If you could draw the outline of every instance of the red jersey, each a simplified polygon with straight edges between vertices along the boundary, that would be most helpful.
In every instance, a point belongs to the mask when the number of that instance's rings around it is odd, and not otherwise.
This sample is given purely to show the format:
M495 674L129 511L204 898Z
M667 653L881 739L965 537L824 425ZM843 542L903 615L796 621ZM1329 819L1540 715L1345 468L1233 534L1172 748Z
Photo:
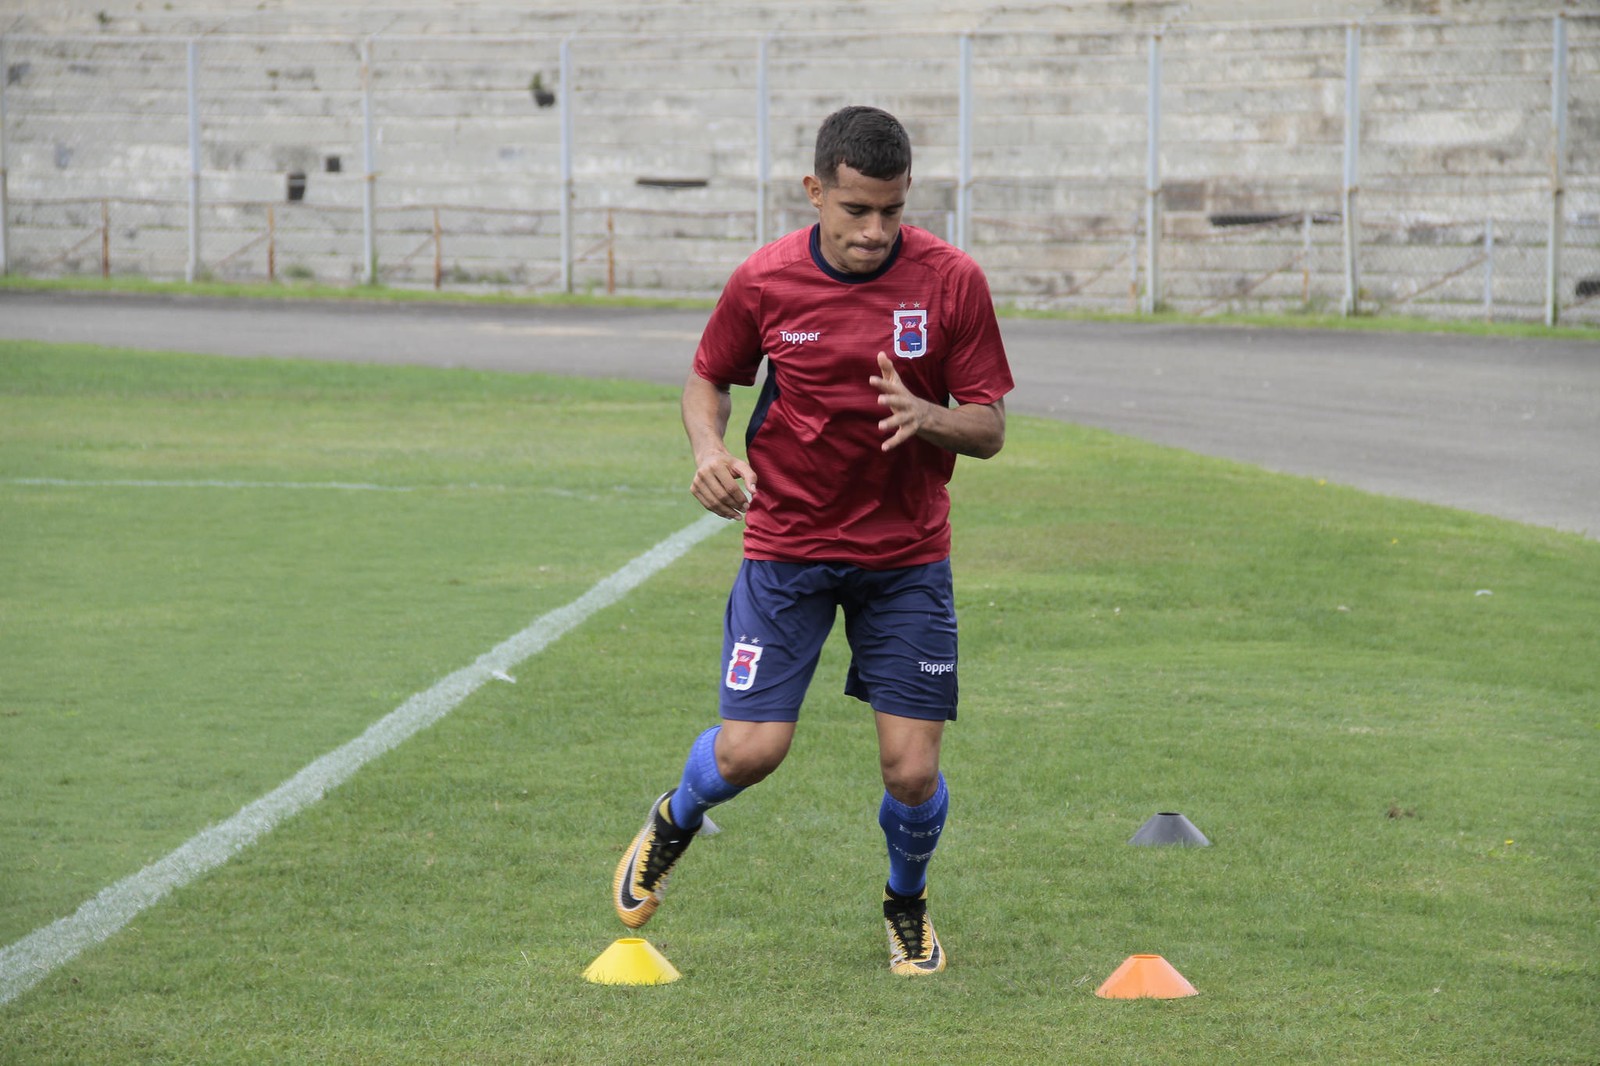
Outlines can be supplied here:
M746 436L746 458L757 474L757 488L745 520L744 549L747 558L786 561L842 561L877 570L936 562L950 555L948 484L956 454L915 437L886 453L880 447L888 435L876 424L888 414L868 378L878 373L877 352L886 352L909 391L936 404L997 402L1014 386L986 279L971 257L922 229L903 225L887 262L874 273L857 275L835 271L821 255L818 227L797 231L764 246L734 270L704 331L693 363L695 374L719 386L753 385L764 356L770 366Z

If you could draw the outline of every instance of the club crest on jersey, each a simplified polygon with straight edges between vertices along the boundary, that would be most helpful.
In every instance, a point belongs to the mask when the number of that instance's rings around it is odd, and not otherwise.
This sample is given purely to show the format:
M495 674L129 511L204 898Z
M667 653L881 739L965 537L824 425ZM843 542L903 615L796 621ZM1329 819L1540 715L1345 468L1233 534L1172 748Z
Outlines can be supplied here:
M903 308L893 311L893 348L895 355L902 358L911 359L923 357L927 350L927 309L916 309L908 310Z
M725 684L728 689L735 691L744 691L750 689L755 681L758 665L762 650L761 646L736 642L726 671Z

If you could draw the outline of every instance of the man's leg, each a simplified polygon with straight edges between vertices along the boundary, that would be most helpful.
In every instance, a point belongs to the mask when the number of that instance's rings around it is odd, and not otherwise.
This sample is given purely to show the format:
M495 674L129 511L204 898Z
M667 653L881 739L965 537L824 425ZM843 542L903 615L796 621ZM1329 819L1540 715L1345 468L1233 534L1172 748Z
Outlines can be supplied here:
M784 760L795 730L794 722L752 722L728 720L701 733L691 747L678 787L655 799L644 825L617 866L613 882L613 902L619 917L631 930L641 928L659 907L669 874L704 823L705 812L768 776Z
M894 716L880 712L876 715L885 792L878 817L888 846L889 876L884 890L883 911L889 940L891 972L910 977L943 971L947 961L927 910L926 876L928 864L941 836L948 810L948 790L937 766L944 722Z
M938 765L944 722L877 713L876 718L885 791L880 808L879 820L886 837L889 861L888 887L892 893L907 897L919 896L926 886L927 867L940 837L948 810L948 791Z
M644 826L617 865L613 883L613 902L620 919L632 930L641 927L657 909L669 874L702 826L706 811L766 777L784 760L792 741L797 716L835 612L828 569L796 565L746 562L742 564L731 591L724 620L722 688L719 703L722 722L701 734L690 748L678 786L656 798Z
M957 631L950 565L946 561L888 571L856 571L844 600L846 631L853 654L845 691L874 707L884 787L879 819L887 844L889 871L882 906L889 937L891 971L904 975L929 974L943 971L946 960L927 913L926 872L942 832L948 809L948 794L939 771L944 722L955 719L959 693Z
M760 782L777 768L787 754L796 727L793 722L752 722L725 720L699 736L690 750L678 788L672 793L669 806L672 823L684 829L697 832L707 810L738 795L743 789Z

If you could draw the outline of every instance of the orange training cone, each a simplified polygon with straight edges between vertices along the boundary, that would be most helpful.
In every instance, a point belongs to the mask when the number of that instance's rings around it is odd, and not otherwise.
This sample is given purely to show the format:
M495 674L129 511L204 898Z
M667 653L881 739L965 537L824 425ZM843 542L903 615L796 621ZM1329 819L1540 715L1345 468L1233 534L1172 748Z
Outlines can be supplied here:
M1173 967L1161 955L1147 954L1135 954L1126 959L1096 991L1095 995L1105 998L1127 999L1148 998L1169 999L1197 995L1198 991Z
M649 985L669 983L682 975L657 949L642 938L624 938L616 941L585 970L584 977L592 983L632 985Z

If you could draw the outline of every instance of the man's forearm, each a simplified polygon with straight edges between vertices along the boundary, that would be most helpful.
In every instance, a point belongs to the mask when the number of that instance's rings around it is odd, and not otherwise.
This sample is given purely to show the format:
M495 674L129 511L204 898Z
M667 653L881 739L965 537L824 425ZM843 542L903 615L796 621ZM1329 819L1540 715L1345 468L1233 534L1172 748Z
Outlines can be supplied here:
M1005 436L1005 415L1003 400L992 404L964 404L951 408L930 404L931 410L918 427L917 437L958 454L983 459L989 458L1001 451Z
M683 390L681 405L683 423L694 455L699 463L709 452L726 451L725 436L731 413L731 397L728 389L719 387L692 373Z

